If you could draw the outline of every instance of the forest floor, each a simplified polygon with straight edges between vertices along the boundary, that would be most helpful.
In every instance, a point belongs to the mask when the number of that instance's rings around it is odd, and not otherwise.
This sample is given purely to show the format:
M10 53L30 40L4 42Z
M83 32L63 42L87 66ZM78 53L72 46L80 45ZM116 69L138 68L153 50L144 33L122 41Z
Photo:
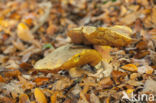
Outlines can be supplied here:
M156 0L79 0L13 0L1 0L0 3L0 103L126 103L139 102L156 103ZM63 45L71 44L70 36L66 36L70 29L82 26L107 27L111 27L115 25L126 26L132 29L130 37L134 40L128 45L120 47L109 45L110 44L97 47L93 45L86 46L92 49L99 51L102 55L102 66L92 66L87 64L72 68L69 68L65 70L59 70L58 72L44 71L39 71L33 67L36 62ZM57 53L51 57L53 61L58 60L57 56L61 54ZM55 62L53 66L58 65ZM67 55L71 55L68 51ZM66 51L59 51L62 53ZM93 56L88 54L91 58Z

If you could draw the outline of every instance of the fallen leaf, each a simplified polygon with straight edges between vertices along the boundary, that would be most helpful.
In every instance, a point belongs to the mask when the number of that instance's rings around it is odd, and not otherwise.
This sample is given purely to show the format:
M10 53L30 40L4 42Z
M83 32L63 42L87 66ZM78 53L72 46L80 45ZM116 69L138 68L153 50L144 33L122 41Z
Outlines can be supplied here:
M93 103L100 103L100 101L98 97L99 96L97 96L93 93L91 93L90 96L90 102Z
M121 18L120 17L120 22L124 24L129 25L135 22L137 18L139 13L137 12L132 12L134 13L130 13Z
M46 33L47 31L47 34L52 35L50 36L54 35L54 34L57 30L57 26L53 25L55 24L50 24L49 28L48 26Z
M35 88L34 93L35 98L38 103L47 103L47 99L46 98L42 91L38 88Z
M27 94L21 94L19 97L19 103L30 103L30 102L29 98Z
M113 82L110 77L107 77L103 78L100 82L99 80L99 85L104 89L108 88L113 87Z
M34 87L33 83L27 80L23 77L22 76L18 76L18 78L20 82L18 83L20 83L22 88L25 89L32 89Z
M4 82L4 80L2 76L0 74L0 82Z
M59 90L59 91L64 89L68 87L72 84L72 81L67 78L62 78L64 79L58 80L58 81L54 83L53 88L53 90Z
M154 80L146 80L145 83L144 87L143 92L151 92L156 94L156 88L155 90L156 86L156 81Z
M55 93L50 97L51 101L51 103L56 103L57 101L57 92Z
M121 67L121 68L125 70L133 72L137 72L138 71L138 67L137 69L136 65L132 64L128 64Z
M6 78L7 77L17 77L22 74L21 73L19 70L15 70L13 71L9 71L4 74Z
M99 63L100 60L101 62L101 55L96 51L92 49L89 49L85 47L81 46L76 46L69 44L66 45L61 47L55 50L51 53L49 54L44 58L38 61L34 66L35 69L41 70L45 70L47 69L53 71L58 71L64 69L69 69L73 67L81 66L86 64L90 64L90 65L94 66Z
M143 66L138 67L138 73L144 74L142 73L151 74L152 74L154 70L153 69L153 68L147 65Z
M34 82L36 82L37 85L42 85L43 83L48 81L50 79L46 77L39 77L35 79Z
M115 70L113 70L112 73L112 78L114 81L116 85L117 83L117 85L124 81L124 76L125 78L126 74L127 73Z
M152 12L151 15L152 13L151 19L155 26L156 26L156 17L155 19L156 15L156 8L152 8Z
M34 41L34 38L26 24L23 23L19 23L17 29L17 34L20 39L26 42L32 42L33 39Z

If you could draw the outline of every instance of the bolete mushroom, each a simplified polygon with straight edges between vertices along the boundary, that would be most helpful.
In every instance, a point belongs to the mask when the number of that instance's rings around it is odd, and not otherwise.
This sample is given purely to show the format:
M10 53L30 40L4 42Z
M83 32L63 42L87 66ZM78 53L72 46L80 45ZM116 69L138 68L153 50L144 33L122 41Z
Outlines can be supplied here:
M116 25L117 26L109 27L99 27L87 26L83 26L78 28L74 28L67 33L67 34L71 39L73 43L78 44L87 44L100 45L104 45L115 46L119 47L128 45L132 40L130 36L131 33L132 35L132 30L128 27L124 26L120 26Z
M56 72L60 70L69 69L73 67L77 67L87 64L91 64L89 65L94 66L100 62L102 58L101 56L96 50L88 48L84 46L68 44L67 45L60 47L55 50L42 59L36 62L36 64L34 66L35 69L42 70L47 70L56 71Z

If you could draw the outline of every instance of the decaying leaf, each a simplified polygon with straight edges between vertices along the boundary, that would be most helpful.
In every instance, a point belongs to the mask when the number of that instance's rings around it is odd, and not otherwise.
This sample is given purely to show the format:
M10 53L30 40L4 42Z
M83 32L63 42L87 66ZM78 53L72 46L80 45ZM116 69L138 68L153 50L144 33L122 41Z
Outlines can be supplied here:
M105 45L114 46L124 46L128 45L131 41L132 40L130 36L131 33L132 35L132 30L129 28L125 26L120 26L116 25L118 26L108 27L101 27L85 26L77 28L75 28L69 31L68 34L68 35L71 39L73 43L78 44L83 44L81 43L88 44Z
M90 65L94 66L99 63L99 60L100 62L102 58L100 54L95 50L91 49L81 46L75 46L71 44L67 44L67 45L61 47L57 49L51 53L49 54L44 58L38 61L34 66L35 69L42 70L47 69L52 71L56 71L64 69L69 69L73 67L81 66L86 64L90 64Z
M35 88L34 93L35 98L38 103L47 103L47 99L46 98L42 91L38 88Z

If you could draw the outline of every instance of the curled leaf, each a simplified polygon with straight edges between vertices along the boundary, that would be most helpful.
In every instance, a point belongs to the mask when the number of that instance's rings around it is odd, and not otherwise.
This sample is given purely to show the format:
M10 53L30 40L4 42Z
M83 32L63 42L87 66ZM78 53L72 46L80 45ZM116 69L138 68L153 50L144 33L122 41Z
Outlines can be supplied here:
M75 46L71 44L67 44L67 45L61 47L57 49L51 53L49 54L44 58L38 61L37 62L34 66L35 69L41 70L45 70L47 69L53 71L58 71L64 69L69 69L73 67L81 66L86 64L90 64L90 65L94 66L99 63L99 60L100 62L102 58L100 54L95 50L91 49L81 46Z

